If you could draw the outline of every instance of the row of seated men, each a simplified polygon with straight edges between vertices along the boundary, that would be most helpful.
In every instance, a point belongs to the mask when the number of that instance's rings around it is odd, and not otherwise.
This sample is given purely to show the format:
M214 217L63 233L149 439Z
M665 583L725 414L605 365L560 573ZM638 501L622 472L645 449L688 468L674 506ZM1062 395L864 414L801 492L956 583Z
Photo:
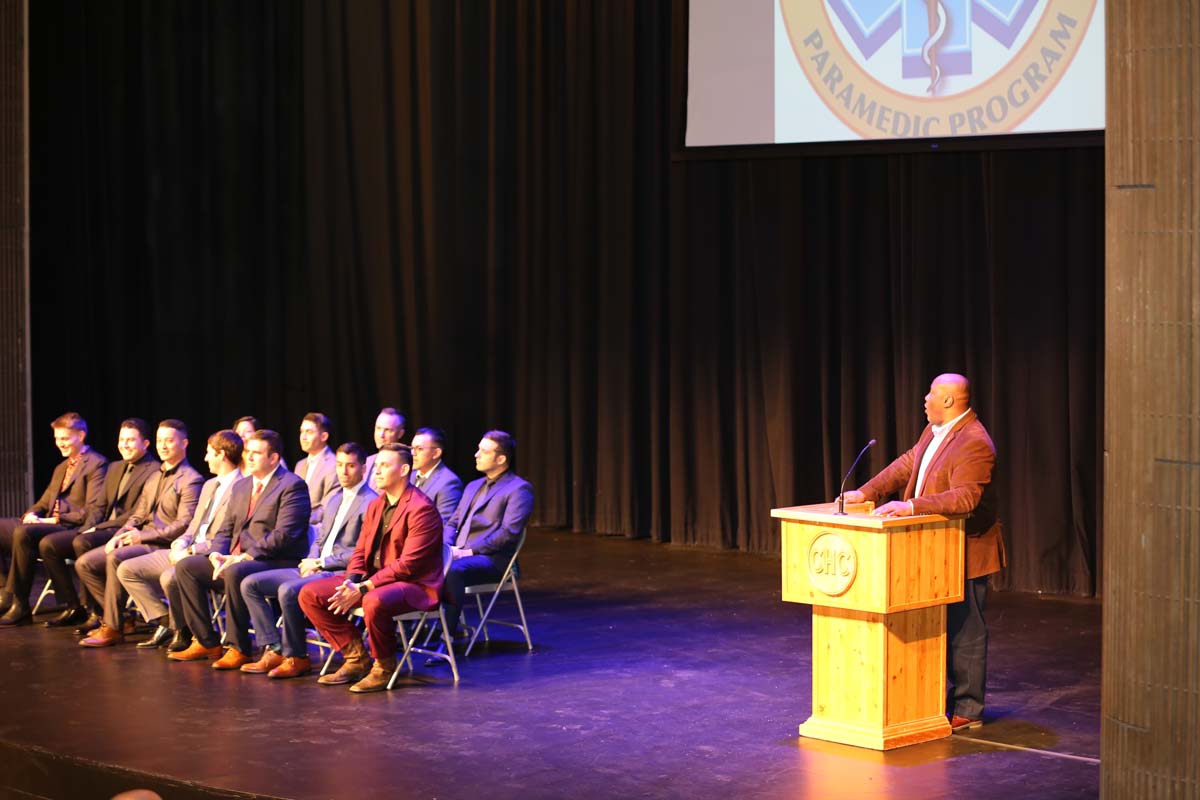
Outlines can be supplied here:
M484 433L474 457L479 477L466 485L442 460L446 437L436 428L423 428L404 446L404 418L392 407L381 410L375 425L376 453L369 455L353 441L329 448L330 421L323 413L306 414L299 429L303 456L292 473L282 462L280 436L248 417L208 437L204 462L213 476L206 481L187 461L188 429L181 420L163 419L154 434L158 460L151 454L149 426L138 418L120 424L117 447L122 460L111 463L87 445L87 423L76 413L66 413L52 422L55 443L63 457L44 493L21 518L0 519L0 555L8 558L8 577L0 596L0 629L30 624L34 566L41 558L63 611L44 625L75 630L83 647L101 648L119 644L135 631L126 600L156 629L138 648L164 648L173 662L213 661L211 667L291 679L311 672L305 629L311 626L344 656L340 669L318 681L365 693L385 688L396 666L396 615L445 605L450 634L456 638L466 586L499 580L515 552L533 506L533 487L512 470L517 442L498 429ZM210 591L224 594L227 648L223 648L210 611ZM369 652L350 614L361 607ZM454 561L444 570L444 543ZM81 583L76 593L69 560Z

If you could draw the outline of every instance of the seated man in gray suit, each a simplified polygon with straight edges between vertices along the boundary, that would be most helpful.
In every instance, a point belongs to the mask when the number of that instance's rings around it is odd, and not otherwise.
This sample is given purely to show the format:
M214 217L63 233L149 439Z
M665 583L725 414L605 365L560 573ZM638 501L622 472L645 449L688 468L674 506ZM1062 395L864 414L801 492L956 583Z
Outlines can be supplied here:
M104 486L107 513L103 521L79 533L73 530L62 531L45 536L39 544L39 555L55 586L71 590L55 597L67 609L44 624L48 627L82 626L85 631L99 627L101 620L94 612L89 615L89 608L98 606L98 602L89 597L85 585L80 597L74 594L74 573L68 560L104 543L127 522L133 511L145 483L159 468L159 460L150 451L150 428L143 419L129 418L120 423L117 448L122 460L108 465Z
M375 422L374 431L374 439L377 450L386 444L400 443L405 433L405 417L396 409L389 406L380 410ZM370 454L367 459L365 466L365 473L368 484L378 490L374 483L374 462L377 454Z
M493 430L484 434L475 453L476 469L485 476L468 484L454 513L444 526L444 541L451 546L454 560L447 574L443 594L447 621L453 635L457 632L466 585L499 581L516 549L532 511L534 499L533 486L511 470L516 450L516 440L505 431Z
M195 513L203 480L201 476L187 461L188 432L185 424L178 419L166 419L159 423L156 436L156 449L162 462L161 467L148 481L130 518L102 547L89 550L79 557L75 566L81 581L93 597L103 598L103 625L79 644L88 647L106 647L123 641L125 633L133 633L132 624L126 630L124 615L126 593L116 573L122 562L166 548L187 529Z
M241 666L241 672L267 675L276 679L298 677L311 671L306 639L307 622L298 600L300 590L306 584L344 570L359 538L364 510L378 494L366 484L364 468L366 453L358 443L346 442L337 449L336 472L340 486L328 499L326 512L319 535L298 567L260 572L246 578L242 583L241 591L254 625L256 643L264 648L260 660ZM278 618L267 599L276 597L283 620L282 644L277 624Z
M445 444L445 434L440 429L426 427L419 430L412 440L411 449L413 460L413 467L410 476L410 482L424 493L434 503L444 524L454 512L461 498L463 492L461 479L442 462L443 452Z
M251 660L250 615L241 593L241 581L257 572L296 566L308 549L308 521L312 510L306 484L280 465L281 438L276 432L260 428L243 445L251 471L250 478L232 487L229 507L208 556L195 555L182 559L176 567L175 582L183 610L183 618L196 640L185 650L168 654L176 662L215 659L214 670L235 670ZM231 645L222 655L220 634L212 627L209 605L209 591L224 592L226 632Z
M295 472L308 485L312 509L310 524L320 525L328 497L338 488L339 483L336 468L336 458L328 443L331 425L328 417L324 413L310 412L303 417L299 433L300 445L306 456L298 461Z
M173 595L175 563L190 555L207 555L212 539L223 523L233 484L242 479L240 472L243 444L241 438L232 430L217 431L208 438L205 460L214 477L205 482L200 492L197 508L186 531L171 543L169 549L159 549L121 562L117 569L117 578L146 620L159 626L151 638L137 645L142 648L161 647L174 634L168 649L175 652L185 649L193 640L182 621L178 599L173 598L170 610L162 599Z

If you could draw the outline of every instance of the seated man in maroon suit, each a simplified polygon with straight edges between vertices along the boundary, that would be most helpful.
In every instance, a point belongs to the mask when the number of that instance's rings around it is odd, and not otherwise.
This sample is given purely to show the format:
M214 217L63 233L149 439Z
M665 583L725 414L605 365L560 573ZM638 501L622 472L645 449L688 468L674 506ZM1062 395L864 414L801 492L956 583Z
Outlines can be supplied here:
M394 616L416 610L426 610L437 606L443 577L441 516L431 501L408 482L413 458L408 446L391 443L382 445L375 460L375 486L381 494L367 506L362 525L362 531L344 576L336 576L309 583L300 591L299 604L325 640L330 642L343 653L344 663L336 673L320 677L319 682L325 685L353 684L349 690L360 693L384 690L396 666L397 638ZM346 615L352 610L361 606L375 664L373 668L357 629Z

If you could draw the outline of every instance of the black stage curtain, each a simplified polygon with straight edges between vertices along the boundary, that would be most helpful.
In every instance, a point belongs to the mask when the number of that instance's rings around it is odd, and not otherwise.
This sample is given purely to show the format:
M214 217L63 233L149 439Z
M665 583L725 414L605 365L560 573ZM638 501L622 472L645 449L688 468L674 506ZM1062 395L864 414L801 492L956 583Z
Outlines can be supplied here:
M447 429L452 466L469 478L475 442L489 426L510 429L522 443L516 465L537 486L537 522L602 533L769 553L780 547L770 508L829 499L854 453L872 436L880 441L857 476L859 483L916 440L927 383L940 371L963 371L975 380L976 407L995 438L1011 562L1001 586L1088 595L1098 590L1103 258L1103 155L1101 147L927 154L705 159L671 157L683 135L685 4L636 0L184 2L91 3L43 0L32 6L34 165L34 402L40 420L73 406L94 421L104 451L122 415L179 416L193 424L193 462L204 434L250 412L282 431L295 459L294 432L304 411L322 408L339 423L334 438L370 442L374 413L395 404L417 424ZM37 450L42 481L55 460L46 440Z

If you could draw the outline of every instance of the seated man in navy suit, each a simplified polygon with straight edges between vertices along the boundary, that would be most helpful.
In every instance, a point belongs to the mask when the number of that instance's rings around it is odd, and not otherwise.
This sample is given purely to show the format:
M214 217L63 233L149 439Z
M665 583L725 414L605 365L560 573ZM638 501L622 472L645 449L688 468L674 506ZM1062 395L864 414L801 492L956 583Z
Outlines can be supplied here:
M306 638L307 621L299 604L299 592L306 584L344 571L359 539L364 511L377 494L366 482L364 472L366 453L358 443L346 442L338 448L336 456L336 474L340 486L326 500L326 512L317 537L298 567L262 572L249 576L243 581L241 591L253 621L256 643L264 648L260 660L242 666L240 671L255 674L265 673L276 679L298 677L311 671ZM283 620L282 642L277 625L279 617L268 601L276 597Z
M444 526L444 542L452 546L454 561L446 577L443 593L447 620L453 635L457 632L465 590L468 585L498 581L502 576L517 547L533 508L534 494L532 485L511 471L516 449L516 440L505 431L493 430L484 434L475 453L476 469L485 476L468 483L456 510Z
M440 429L426 427L420 429L412 439L411 450L413 461L413 467L410 476L410 482L424 493L435 504L444 524L454 512L462 496L462 481L442 460L445 443L445 435Z
M175 573L175 587L183 607L183 620L196 639L185 651L169 653L168 658L179 661L217 659L212 668L224 670L237 669L251 660L250 616L241 592L242 580L257 572L296 566L308 549L308 527L311 508L307 484L280 464L281 440L277 432L261 429L252 434L243 446L251 478L232 485L228 509L208 555L192 555L177 562ZM213 628L209 614L208 592L214 590L225 592L226 630L232 645L222 656L219 635Z

